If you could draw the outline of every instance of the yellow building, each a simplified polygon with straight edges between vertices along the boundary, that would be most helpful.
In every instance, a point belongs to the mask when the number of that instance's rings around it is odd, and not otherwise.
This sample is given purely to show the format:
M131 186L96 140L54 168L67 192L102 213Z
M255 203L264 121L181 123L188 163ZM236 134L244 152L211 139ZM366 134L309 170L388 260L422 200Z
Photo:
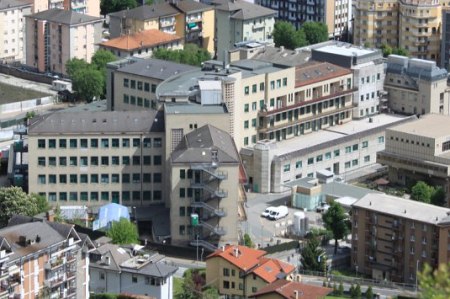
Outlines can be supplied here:
M241 296L245 298L255 293L260 289L279 280L289 278L295 269L295 267L291 265L278 260L264 257L266 253L265 251L253 249L243 246L232 246L230 245L217 250L206 258L206 284L217 288L221 295L232 296Z

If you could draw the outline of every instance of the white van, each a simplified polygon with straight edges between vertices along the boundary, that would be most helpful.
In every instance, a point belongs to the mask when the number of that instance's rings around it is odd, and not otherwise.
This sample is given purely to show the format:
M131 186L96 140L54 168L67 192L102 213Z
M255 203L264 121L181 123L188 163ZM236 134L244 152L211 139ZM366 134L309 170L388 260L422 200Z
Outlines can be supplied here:
M272 210L268 217L271 220L277 220L286 217L288 214L288 208L285 206L279 206Z
M269 217L270 213L275 209L276 209L276 207L270 206L271 207L267 207L261 214L262 217Z

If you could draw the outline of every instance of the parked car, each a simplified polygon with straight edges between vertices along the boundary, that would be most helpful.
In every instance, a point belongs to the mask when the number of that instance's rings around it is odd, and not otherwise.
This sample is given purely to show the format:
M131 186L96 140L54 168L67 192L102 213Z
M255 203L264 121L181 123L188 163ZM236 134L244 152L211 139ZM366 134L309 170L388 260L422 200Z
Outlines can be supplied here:
M269 217L270 214L272 210L276 209L276 207L270 206L271 207L267 207L261 214L262 217L267 217L265 218Z
M279 206L270 212L270 213L268 217L271 220L277 220L283 218L287 216L289 212L287 206Z

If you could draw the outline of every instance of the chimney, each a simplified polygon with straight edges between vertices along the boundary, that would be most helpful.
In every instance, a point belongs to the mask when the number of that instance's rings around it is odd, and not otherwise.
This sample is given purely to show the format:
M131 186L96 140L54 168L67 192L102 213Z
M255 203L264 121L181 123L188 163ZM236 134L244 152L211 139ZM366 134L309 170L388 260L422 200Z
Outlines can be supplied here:
M235 247L234 250L235 257L238 258L239 256L239 251L237 247Z
M299 291L298 290L294 290L294 295L295 299L298 299L299 297Z
M50 222L54 222L54 217L55 219L54 212L53 210L50 210L46 212L46 220Z

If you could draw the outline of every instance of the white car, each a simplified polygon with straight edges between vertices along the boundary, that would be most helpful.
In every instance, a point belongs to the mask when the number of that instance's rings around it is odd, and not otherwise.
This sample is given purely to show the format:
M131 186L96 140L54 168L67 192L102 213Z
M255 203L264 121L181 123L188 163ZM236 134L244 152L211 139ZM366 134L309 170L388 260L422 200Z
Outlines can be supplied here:
M269 216L267 217L271 220L277 220L285 217L289 214L287 206L279 206L277 207L271 211Z
M269 217L270 213L275 209L276 209L275 207L271 206L269 207L267 207L261 214L262 217L267 217L265 218Z

